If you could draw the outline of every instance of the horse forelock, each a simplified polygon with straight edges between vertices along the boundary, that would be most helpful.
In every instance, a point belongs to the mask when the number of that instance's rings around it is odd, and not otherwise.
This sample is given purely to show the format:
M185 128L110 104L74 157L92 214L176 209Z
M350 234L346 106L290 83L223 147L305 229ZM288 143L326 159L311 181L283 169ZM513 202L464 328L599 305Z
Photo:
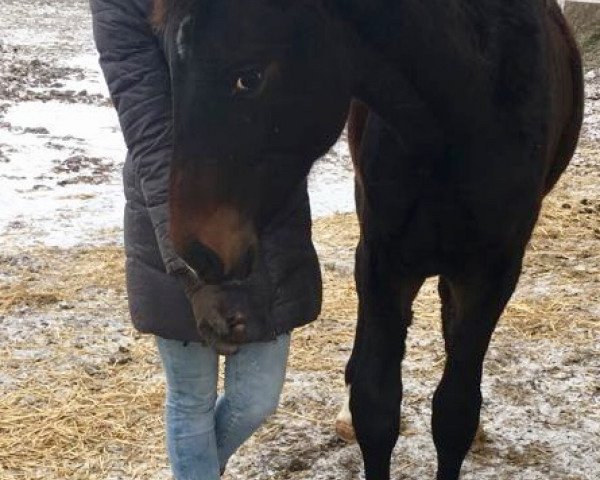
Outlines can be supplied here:
M155 28L161 31L165 31L170 27L182 21L185 16L189 14L197 0L154 0L150 21Z

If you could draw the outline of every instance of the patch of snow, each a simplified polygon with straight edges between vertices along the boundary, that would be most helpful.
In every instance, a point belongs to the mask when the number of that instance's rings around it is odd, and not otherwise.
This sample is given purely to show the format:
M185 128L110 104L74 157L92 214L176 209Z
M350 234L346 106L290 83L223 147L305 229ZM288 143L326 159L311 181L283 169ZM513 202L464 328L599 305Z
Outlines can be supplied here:
M82 54L71 58L66 61L61 62L61 66L85 70L85 78L74 80L69 79L62 82L65 90L70 90L79 91L84 90L91 94L97 94L109 98L109 92L98 62L98 54Z
M309 192L313 217L324 217L336 213L343 213L355 211L354 188L354 176L347 140L343 136L324 158L316 163L309 177Z
M0 129L0 145L4 144L10 147L9 161L3 165L0 174L0 231L3 242L13 243L16 239L22 245L38 243L56 246L70 246L84 242L93 242L99 231L119 227L122 221L123 197L120 174L120 167L125 157L125 148L113 108L76 104L66 104L58 102L27 102L11 107L3 118L11 127ZM113 167L106 174L106 179L100 184L87 184L56 170L62 162L75 156L92 157L101 163L106 162L105 168Z
M97 243L99 231L120 229L122 223L123 199L121 176L121 167L126 151L114 108L82 104L69 104L56 101L43 102L31 101L11 106L2 119L8 127L0 129L0 145L9 146L8 162L3 164L0 173L0 231L3 243L40 244L66 247L84 243ZM324 159L317 163L310 177L310 191L313 216L319 217L338 212L346 212L354 210L353 177L347 144L341 139ZM85 171L85 165L77 166L74 174L55 170L74 156L105 163L106 178L100 182L93 172ZM90 176L90 182L77 182L77 175ZM85 84L90 92L92 84Z

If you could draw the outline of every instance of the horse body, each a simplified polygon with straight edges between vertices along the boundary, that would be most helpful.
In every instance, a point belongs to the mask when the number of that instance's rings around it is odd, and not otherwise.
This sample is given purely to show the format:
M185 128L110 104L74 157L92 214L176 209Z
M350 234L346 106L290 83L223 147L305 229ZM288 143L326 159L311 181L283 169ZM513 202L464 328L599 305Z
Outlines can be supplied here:
M524 252L545 197L572 157L582 120L583 98L580 56L556 3L550 0L280 0L225 0L218 2L180 0L188 9L171 20L171 50L181 53L171 63L175 101L175 144L174 175L192 183L207 170L229 186L220 190L235 193L234 209L251 199L257 212L279 203L287 187L304 180L308 167L335 139L349 110L349 140L356 172L356 199L361 228L355 270L359 307L355 344L346 372L353 422L364 459L367 480L389 480L391 453L398 436L402 391L401 366L413 301L426 277L439 275L443 330L447 357L444 373L433 399L433 434L438 456L438 480L456 480L479 423L482 365L494 328L518 281ZM184 257L190 239L223 256L201 233L182 232L179 247ZM192 209L208 208L211 198L196 207L176 184L171 195ZM246 223L260 229L259 215L241 208ZM230 228L229 239L239 234Z
M488 56L469 50L471 43L446 49L437 42L464 37L464 24L456 34L442 13L458 15L450 6L468 2L432 2L427 12L410 8L400 9L397 15L408 25L414 25L414 32L399 29L399 41L405 54L391 62L384 47L366 35L361 40L362 55L378 59L377 67L371 62L357 96L364 104L355 103L350 117L362 117L361 128L350 133L360 197L366 197L371 216L381 235L392 237L396 246L398 262L426 275L443 274L464 263L467 256L503 250L515 242L515 236L527 241L543 197L553 186L573 154L582 117L581 67L577 51L565 28L563 17L552 3L544 10L541 2L515 2L529 4L528 15L519 26L514 9L506 7L503 18L496 7L479 13L478 23L483 23L499 37L487 39L497 52ZM439 37L429 40L429 49L445 61L445 67L430 59L435 55L420 47L436 31ZM435 82L447 90L441 108L437 102L440 94ZM401 50L392 42L388 42L389 57ZM367 24L380 25L383 19L363 17ZM424 13L429 20L431 32L421 28ZM365 198L359 200L359 215L364 216L365 202ZM385 10L385 22L402 24L390 18L390 12ZM474 74L455 72L461 64ZM497 6L507 2L478 2ZM518 27L523 31L520 36L512 32ZM505 37L509 35L517 37L509 42ZM509 46L500 51L502 41ZM468 76L473 81L462 84ZM506 27L512 21L517 27ZM505 58L508 65L500 66Z
M380 78L371 79L368 73L358 97L364 104L354 104L350 118L350 138L357 177L357 207L362 233L356 256L356 275L359 298L359 317L355 344L345 377L351 388L351 410L356 433L364 455L367 479L389 479L389 459L398 434L402 390L401 365L412 302L426 277L438 275L447 358L444 374L433 400L433 433L438 455L438 480L455 480L477 430L481 401L480 386L483 360L494 328L517 283L526 246L538 216L543 196L550 190L572 157L581 125L583 104L581 66L578 52L556 4L548 2L395 2L396 9L374 9L357 17L358 43L370 59L377 58L378 68L369 65L370 72L387 71L386 80L392 79L393 102L385 101L392 95ZM400 25L397 38L378 39L380 33L360 25L382 25Z

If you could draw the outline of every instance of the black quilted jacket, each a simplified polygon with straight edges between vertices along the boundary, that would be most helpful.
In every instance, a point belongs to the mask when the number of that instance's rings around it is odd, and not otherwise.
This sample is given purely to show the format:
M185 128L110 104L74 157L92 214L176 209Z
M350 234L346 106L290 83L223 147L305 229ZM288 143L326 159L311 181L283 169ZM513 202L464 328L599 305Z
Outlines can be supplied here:
M177 274L182 262L172 249L168 234L168 191L171 154L171 104L168 68L159 42L147 20L151 9L152 0L90 0L96 45L100 55L100 63L119 117L128 152L123 172L126 201L125 216L125 235L127 284L130 310L134 326L142 332L183 341L199 341L191 308ZM270 335L283 333L314 320L319 314L321 303L321 277L316 254L311 241L311 221L306 185L302 185L261 235L261 243L271 278L276 288L276 297L272 310Z

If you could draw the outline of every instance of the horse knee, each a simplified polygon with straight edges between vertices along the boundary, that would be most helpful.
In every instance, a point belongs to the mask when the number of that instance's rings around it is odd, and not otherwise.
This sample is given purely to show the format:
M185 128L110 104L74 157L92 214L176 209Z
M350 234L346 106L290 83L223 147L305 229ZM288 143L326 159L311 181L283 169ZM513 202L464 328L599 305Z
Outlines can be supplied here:
M433 397L432 422L432 431L440 465L440 470L452 473L440 474L439 478L455 478L459 471L463 461L473 442L478 428L482 399L479 386L455 381L446 381L442 380Z
M393 448L399 434L399 427L401 396L401 390L395 391L392 385L388 385L383 389L375 388L375 385L362 385L358 381L352 388L350 403L351 418L360 444L380 445L376 448Z

